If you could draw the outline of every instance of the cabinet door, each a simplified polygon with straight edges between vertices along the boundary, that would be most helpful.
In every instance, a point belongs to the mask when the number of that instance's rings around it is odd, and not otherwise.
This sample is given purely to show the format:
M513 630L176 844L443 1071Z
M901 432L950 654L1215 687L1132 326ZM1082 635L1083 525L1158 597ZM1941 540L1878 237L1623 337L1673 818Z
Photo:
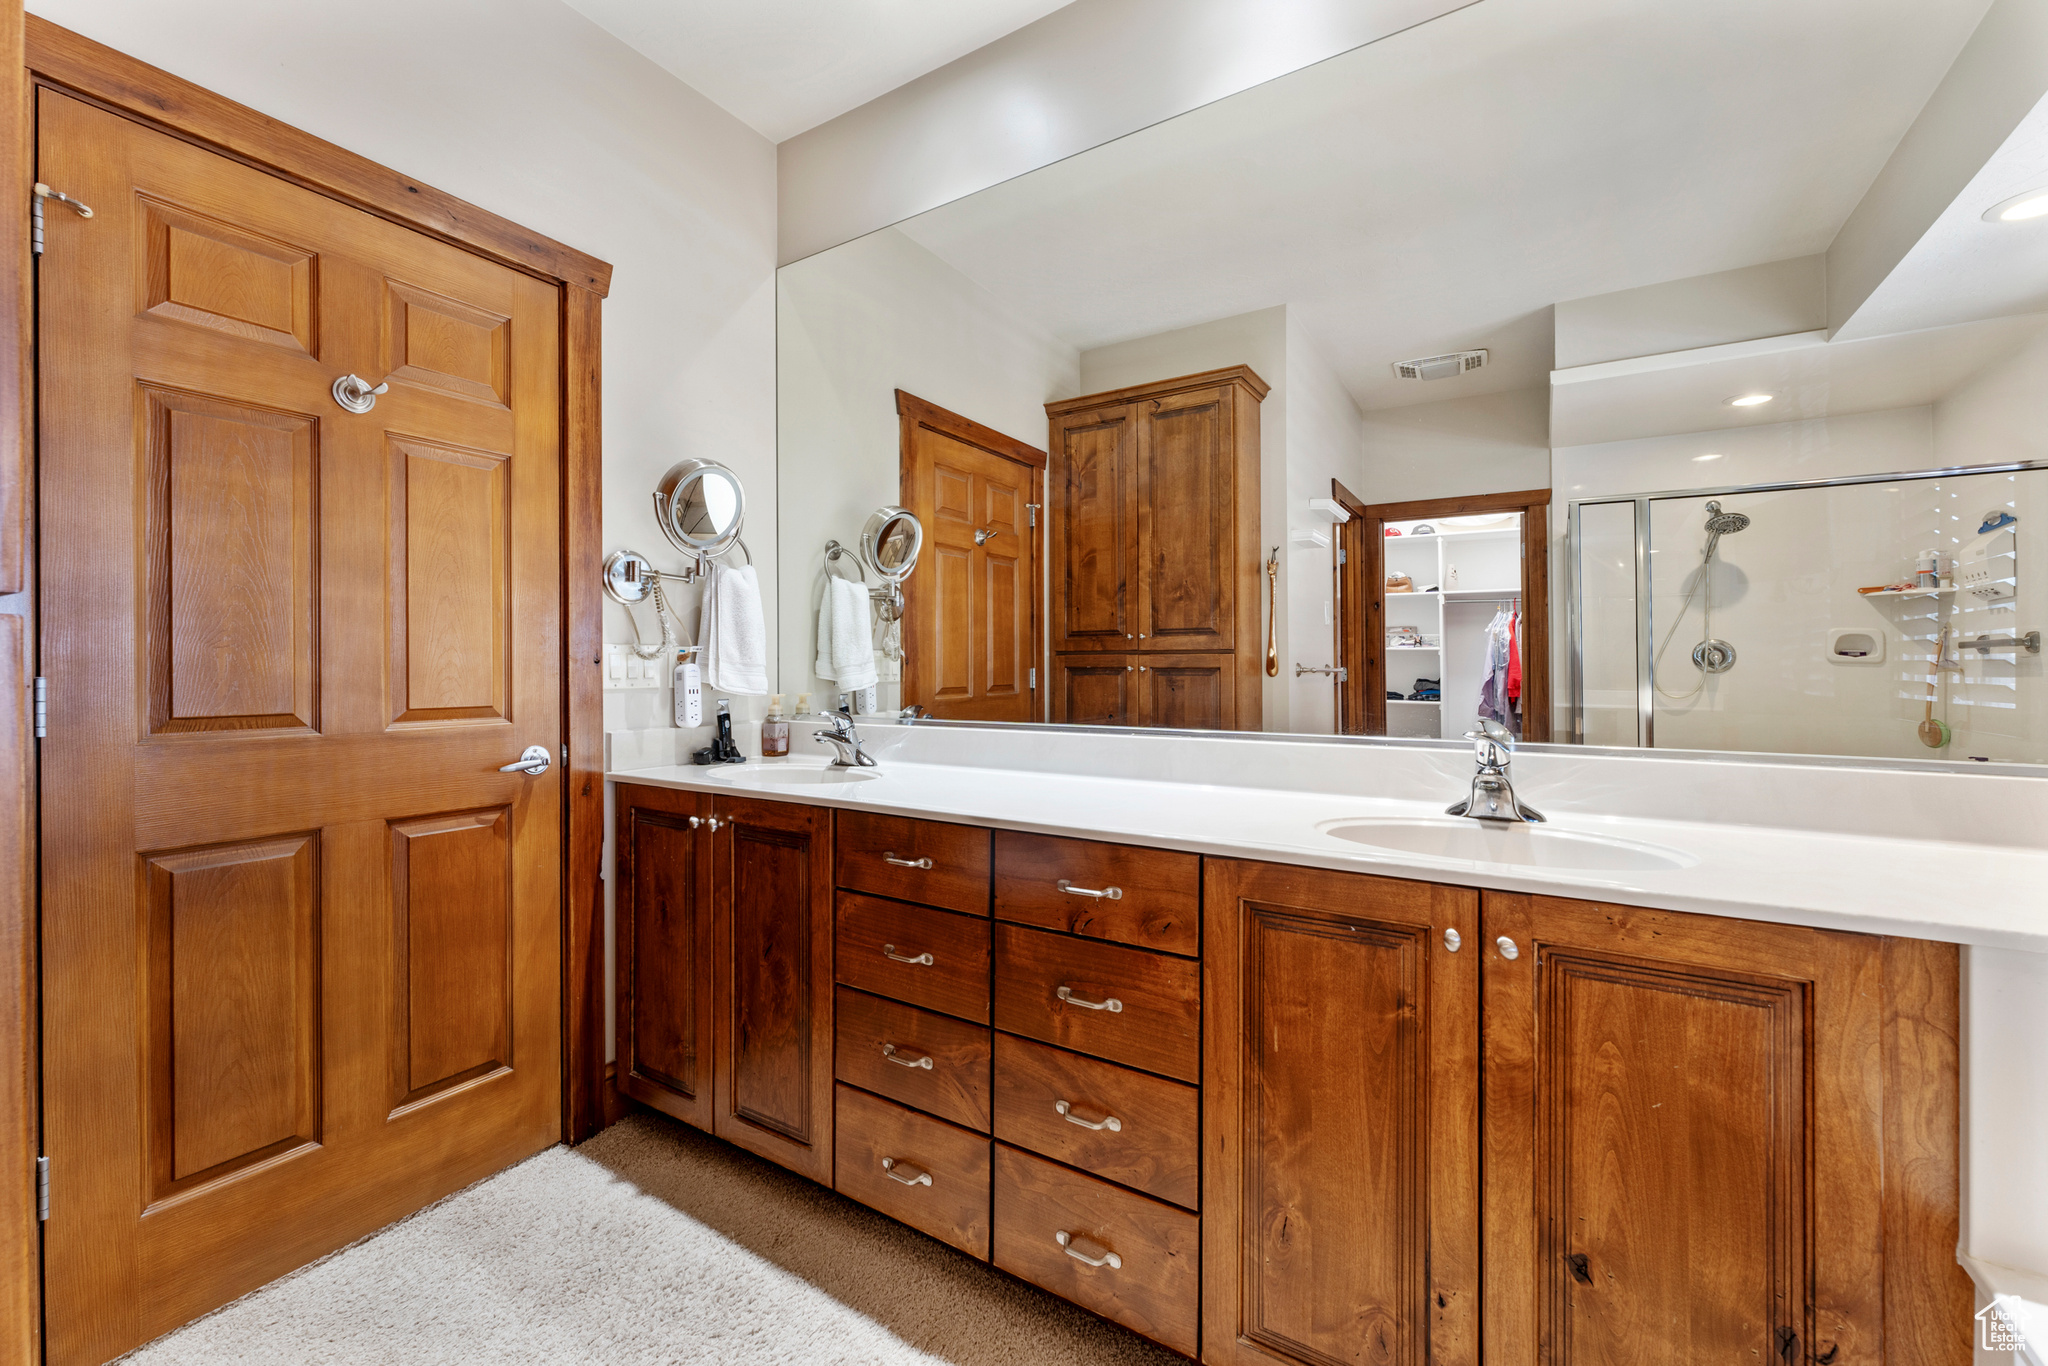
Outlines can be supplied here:
M1486 1138L1486 1359L1502 1366L1707 1361L1866 1363L1883 1361L1882 941L1866 936L1515 894L1487 894L1484 925Z
M714 1131L718 1136L813 1179L830 1183L832 1152L832 944L830 811L796 804L719 797L713 811L720 824L712 837L714 901L716 909L717 1068Z
M1129 575L1136 536L1135 440L1132 407L1122 406L1061 416L1051 426L1049 480L1052 580L1053 650L1124 649L1135 642L1136 626Z
M1053 663L1052 721L1066 724L1141 725L1137 687L1137 667L1131 656L1103 654L1055 655Z
M1136 551L1137 649L1230 651L1235 645L1237 507L1235 429L1236 389L1226 385L1149 400L1137 405Z
M619 1092L703 1129L712 1129L713 1034L711 867L703 821L713 811L709 796L676 790L620 784L615 799L615 858L616 1082Z
M1466 889L1257 863L1205 859L1203 1361L1213 1363L1403 1363L1478 1366L1478 893Z
M1137 686L1140 724L1161 728L1190 729L1238 729L1238 693L1239 657L1232 654L1138 655Z

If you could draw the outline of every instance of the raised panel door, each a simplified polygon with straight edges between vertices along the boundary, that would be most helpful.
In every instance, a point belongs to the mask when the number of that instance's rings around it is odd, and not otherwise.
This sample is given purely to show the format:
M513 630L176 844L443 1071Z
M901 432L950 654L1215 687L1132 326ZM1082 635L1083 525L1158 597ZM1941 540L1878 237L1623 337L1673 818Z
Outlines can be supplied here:
M1120 725L1143 724L1134 656L1087 653L1053 656L1052 720L1056 723L1075 724Z
M1479 1363L1478 970L1476 893L1465 889L1265 864L1205 859L1203 1360L1216 1363Z
M554 287L48 89L37 96L38 169L97 210L55 225L40 272L40 582L51 726L44 750L43 1125L57 1180L46 1235L47 1358L58 1366L102 1362L556 1141L560 1120L561 776L499 773L527 744L561 745L559 299ZM410 354L498 385L495 401L394 375L384 322L406 291L497 322L488 368L474 344L422 339ZM344 411L331 386L346 372L395 382L370 413Z
M1140 724L1160 728L1185 729L1234 729L1238 727L1237 684L1240 662L1231 654L1158 655L1138 656L1137 687L1140 703Z
M1235 644L1238 500L1235 438L1237 390L1228 384L1134 404L1136 423L1134 563L1139 648L1151 650L1231 650Z
M720 798L714 803L713 865L716 1061L713 1133L819 1182L831 1180L833 1065L831 811L782 802Z
M1136 539L1136 441L1134 408L1122 406L1054 418L1048 476L1050 494L1053 634L1053 650L1128 649L1137 635L1135 588L1132 577Z
M615 796L615 852L616 1084L621 1093L706 1130L713 1128L713 923L708 795L620 783Z
M1489 1363L1765 1361L1872 1363L1884 1360L1882 942L1874 937L1515 894L1487 893L1485 914L1487 1334Z

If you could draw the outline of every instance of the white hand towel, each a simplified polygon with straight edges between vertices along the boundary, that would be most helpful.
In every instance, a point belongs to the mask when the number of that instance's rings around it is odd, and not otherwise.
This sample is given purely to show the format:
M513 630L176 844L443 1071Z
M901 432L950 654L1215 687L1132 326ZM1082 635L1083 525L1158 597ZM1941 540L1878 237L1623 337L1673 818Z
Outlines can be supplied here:
M709 648L705 666L706 683L714 690L739 695L764 695L767 691L765 629L757 577L752 565L731 569L713 564L706 588L702 637Z
M819 678L837 682L840 691L851 692L873 687L878 680L873 644L869 594L865 584L830 575L821 601L817 658L813 670Z

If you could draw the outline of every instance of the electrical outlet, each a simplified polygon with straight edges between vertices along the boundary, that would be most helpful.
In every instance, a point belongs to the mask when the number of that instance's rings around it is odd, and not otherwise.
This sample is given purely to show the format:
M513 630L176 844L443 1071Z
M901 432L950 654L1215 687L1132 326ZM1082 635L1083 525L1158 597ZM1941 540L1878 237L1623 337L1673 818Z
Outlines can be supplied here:
M665 686L663 658L640 659L629 645L607 643L604 647L604 674L603 687L608 690L653 689Z

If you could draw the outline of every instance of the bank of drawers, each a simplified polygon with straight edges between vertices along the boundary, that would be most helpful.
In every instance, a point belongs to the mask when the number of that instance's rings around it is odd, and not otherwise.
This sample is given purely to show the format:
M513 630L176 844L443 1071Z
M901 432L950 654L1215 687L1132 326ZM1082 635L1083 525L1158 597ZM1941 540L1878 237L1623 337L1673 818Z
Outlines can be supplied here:
M847 1195L1190 1355L1197 1349L1199 1220L1200 871L1196 856L859 813L841 813L838 851L835 1187Z

